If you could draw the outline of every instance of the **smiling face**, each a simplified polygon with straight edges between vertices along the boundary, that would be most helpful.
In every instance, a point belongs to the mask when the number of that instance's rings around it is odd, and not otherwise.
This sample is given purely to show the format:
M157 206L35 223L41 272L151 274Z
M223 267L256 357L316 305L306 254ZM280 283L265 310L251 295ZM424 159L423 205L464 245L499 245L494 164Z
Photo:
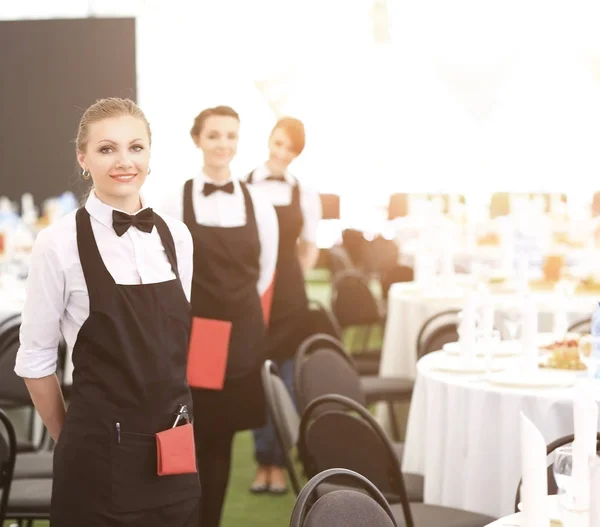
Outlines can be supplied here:
M102 202L123 210L139 208L139 191L147 177L150 157L150 141L147 124L143 119L128 115L103 119L90 123L87 132L87 139L84 151L78 152L78 160L81 168L90 172L96 195Z
M202 150L204 161L204 166L216 169L223 169L227 168L236 154L238 145L240 123L238 119L234 117L226 115L211 115L203 122L202 127L196 141L197 146Z
M280 127L273 130L269 140L269 166L278 174L283 174L292 162L298 155L290 138L283 128Z

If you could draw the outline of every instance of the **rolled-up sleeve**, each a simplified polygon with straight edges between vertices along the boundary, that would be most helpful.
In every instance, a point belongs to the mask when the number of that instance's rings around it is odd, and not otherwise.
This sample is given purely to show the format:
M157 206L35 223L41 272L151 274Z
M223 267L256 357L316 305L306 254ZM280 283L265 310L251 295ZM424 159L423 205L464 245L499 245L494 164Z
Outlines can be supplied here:
M59 258L60 247L55 247L49 231L42 231L38 236L32 252L28 278L26 285L26 300L22 315L22 321L20 331L20 347L16 357L15 373L21 377L30 378L40 378L53 374L56 370L60 337L60 321L65 309L65 274Z

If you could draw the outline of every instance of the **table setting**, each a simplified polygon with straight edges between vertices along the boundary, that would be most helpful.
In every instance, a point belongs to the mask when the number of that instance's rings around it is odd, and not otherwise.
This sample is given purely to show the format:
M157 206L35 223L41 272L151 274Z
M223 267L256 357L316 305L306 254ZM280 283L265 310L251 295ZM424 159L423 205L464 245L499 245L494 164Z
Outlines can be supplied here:
M581 386L587 386L588 396L596 407L600 398L600 384L596 379L597 360L594 352L599 348L589 337L566 333L564 313L556 313L552 332L540 332L538 325L538 303L531 292L525 290L519 298L518 339L502 340L494 326L494 306L487 289L467 293L460 318L458 342L448 343L443 350L426 355L417 363L417 376L409 415L403 462L403 471L425 475L425 502L433 504L454 507L499 517L513 512L516 487L520 477L519 454L522 447L519 440L520 414L524 413L542 434L544 444L574 431L573 403ZM597 412L592 426L598 427ZM457 482L456 473L462 475Z

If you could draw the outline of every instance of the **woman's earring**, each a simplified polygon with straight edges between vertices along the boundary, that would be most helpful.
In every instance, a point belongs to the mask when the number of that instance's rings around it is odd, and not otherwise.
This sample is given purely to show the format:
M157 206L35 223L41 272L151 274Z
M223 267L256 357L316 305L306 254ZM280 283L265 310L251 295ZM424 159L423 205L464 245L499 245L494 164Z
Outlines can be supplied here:
M91 175L89 171L87 169L83 169L82 172L82 178L86 180L90 179Z
M147 176L148 174L149 176L151 172L151 168L148 168Z

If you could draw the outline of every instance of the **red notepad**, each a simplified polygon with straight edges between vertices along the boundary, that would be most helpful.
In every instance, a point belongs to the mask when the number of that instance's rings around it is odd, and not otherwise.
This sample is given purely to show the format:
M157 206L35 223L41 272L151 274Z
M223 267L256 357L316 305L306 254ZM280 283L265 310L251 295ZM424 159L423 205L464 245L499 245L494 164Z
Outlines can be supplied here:
M189 349L187 373L188 384L192 387L219 390L223 388L228 357L230 334L232 325L230 321L224 321L193 317Z
M274 288L275 280L275 275L272 281L268 288L266 289L261 298L261 303L263 314L263 319L266 326L268 327L269 324L270 314L272 304Z
M157 472L159 476L174 475L193 473L197 472L193 428L191 424L187 424L156 433L157 453Z

